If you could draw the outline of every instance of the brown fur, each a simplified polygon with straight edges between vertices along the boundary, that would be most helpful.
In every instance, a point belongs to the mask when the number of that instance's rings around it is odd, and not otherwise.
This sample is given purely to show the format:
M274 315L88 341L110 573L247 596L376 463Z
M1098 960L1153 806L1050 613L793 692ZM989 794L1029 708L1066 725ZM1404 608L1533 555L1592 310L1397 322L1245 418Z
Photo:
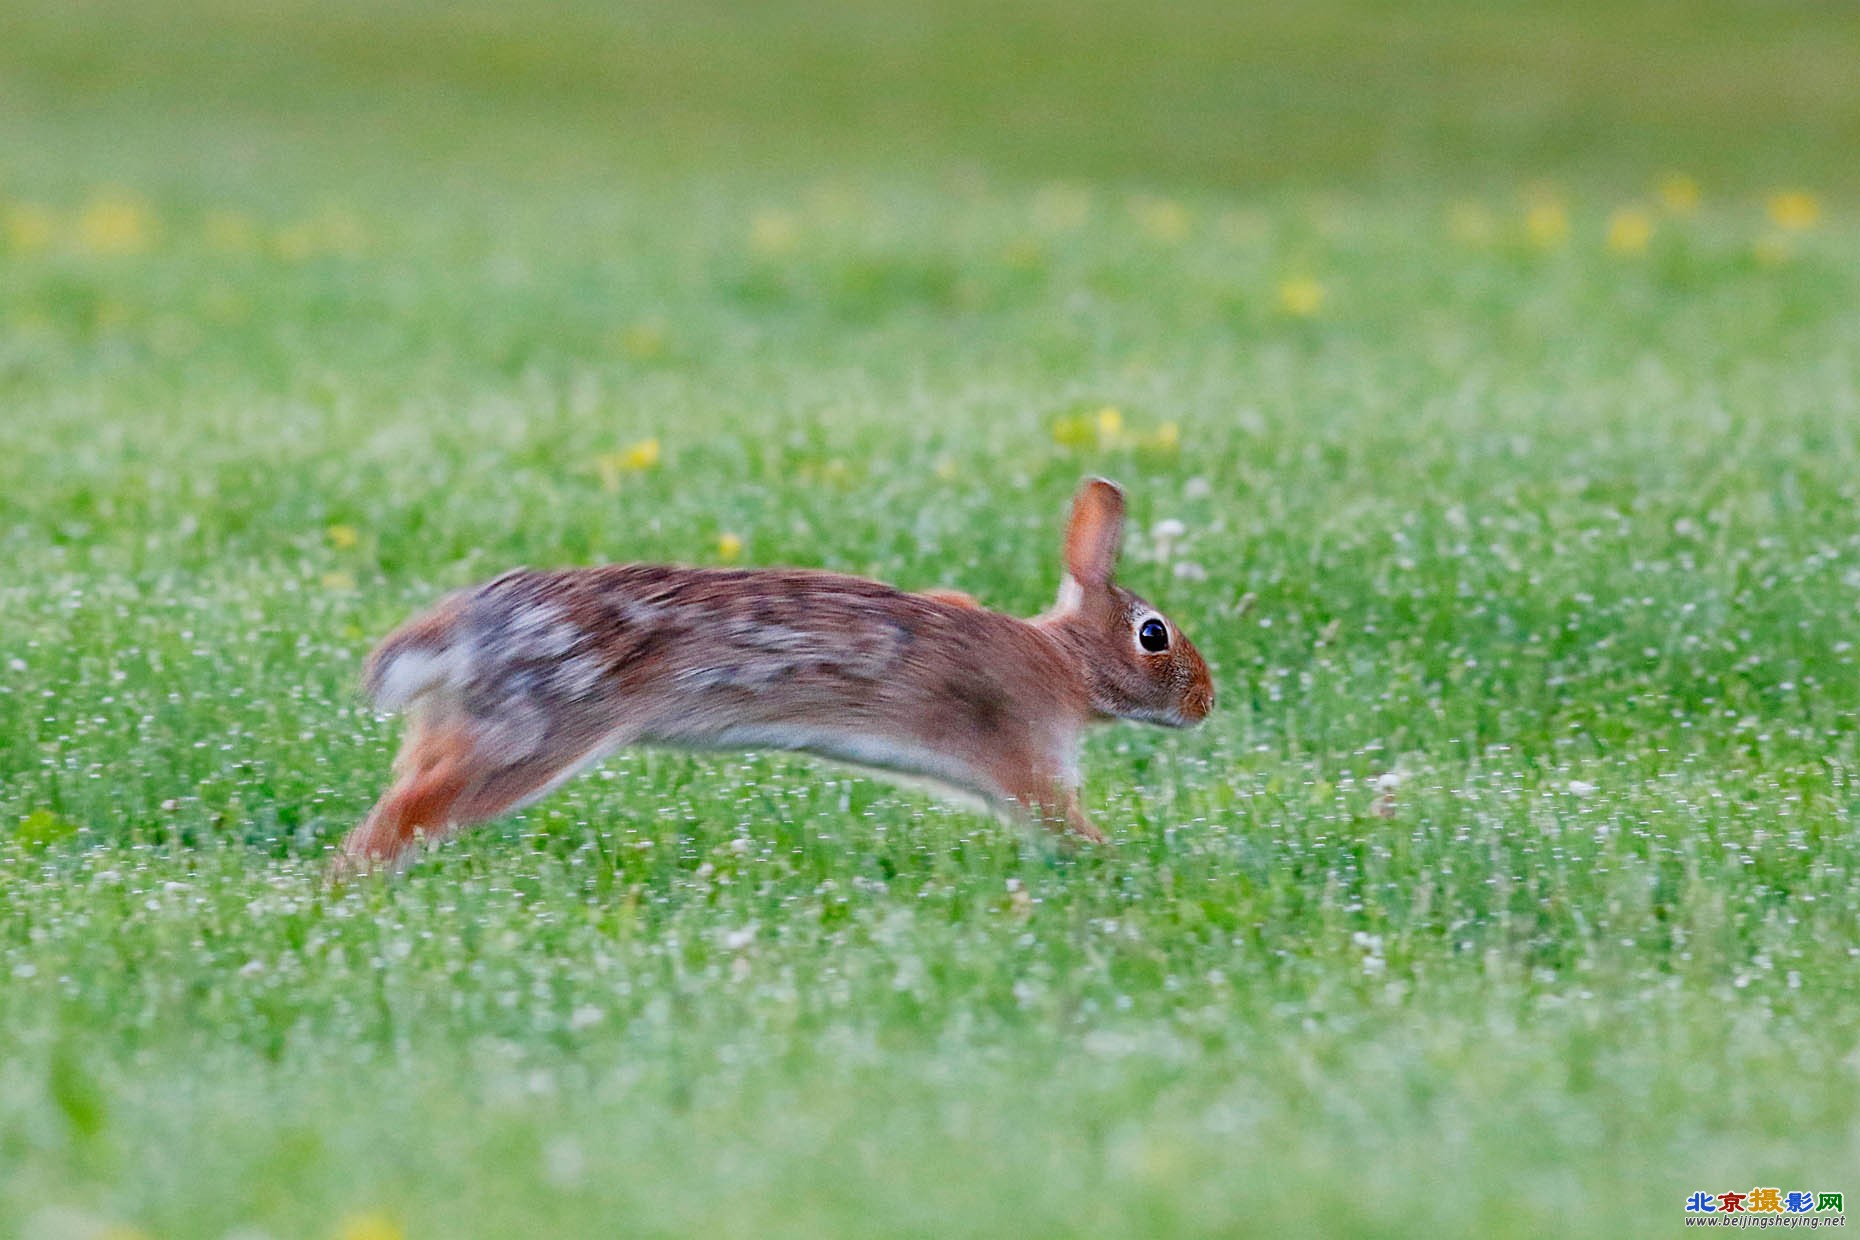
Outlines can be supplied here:
M1121 715L1180 726L1200 721L1214 704L1206 665L1172 625L1170 649L1154 655L1137 647L1134 626L1157 613L1111 581L1124 517L1121 492L1103 480L1088 480L1076 498L1066 546L1069 581L1057 609L1031 621L994 613L953 590L910 594L870 580L816 571L707 569L652 565L514 572L453 597L385 639L368 661L366 688L382 705L410 708L414 722L396 766L397 782L341 845L344 870L397 863L416 841L499 815L545 792L584 764L623 744L658 744L694 748L784 747L921 776L1025 810L1047 826L1101 842L1105 838L1076 803L1077 744L1088 721Z

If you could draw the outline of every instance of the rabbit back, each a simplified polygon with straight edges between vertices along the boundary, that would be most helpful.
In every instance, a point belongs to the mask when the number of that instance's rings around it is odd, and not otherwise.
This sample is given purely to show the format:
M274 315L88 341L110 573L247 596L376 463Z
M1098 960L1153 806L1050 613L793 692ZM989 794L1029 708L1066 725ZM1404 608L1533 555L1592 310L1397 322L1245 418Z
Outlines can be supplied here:
M700 569L652 564L558 571L518 570L450 599L389 638L371 660L367 683L385 708L415 703L469 723L495 749L519 757L540 748L655 743L691 748L786 748L966 784L1001 751L1058 751L1089 714L1083 681L1061 649L1030 624L998 613L849 576L808 570Z

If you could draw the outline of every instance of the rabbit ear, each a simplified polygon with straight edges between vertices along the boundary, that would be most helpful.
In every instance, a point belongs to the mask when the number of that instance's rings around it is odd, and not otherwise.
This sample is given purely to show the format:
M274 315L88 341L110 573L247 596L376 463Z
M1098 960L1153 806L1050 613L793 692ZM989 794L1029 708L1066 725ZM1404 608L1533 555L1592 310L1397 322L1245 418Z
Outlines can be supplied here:
M1078 586L1088 588L1109 586L1121 547L1125 510L1123 490L1107 480L1095 477L1086 479L1076 494L1066 535L1065 558L1068 575Z

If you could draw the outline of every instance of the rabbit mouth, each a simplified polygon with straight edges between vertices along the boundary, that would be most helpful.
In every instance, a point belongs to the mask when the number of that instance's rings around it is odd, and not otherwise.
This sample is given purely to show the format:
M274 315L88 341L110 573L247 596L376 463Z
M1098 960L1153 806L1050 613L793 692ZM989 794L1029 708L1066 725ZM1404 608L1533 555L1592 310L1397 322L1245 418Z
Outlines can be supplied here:
M1121 718L1176 729L1183 729L1197 725L1205 718L1207 712L1205 708L1196 712L1192 706L1188 710L1178 707L1151 709L1139 709L1120 712Z
M1214 705L1212 688L1194 692L1184 700L1181 707L1170 713L1175 717L1170 726L1184 728L1200 724L1211 712Z

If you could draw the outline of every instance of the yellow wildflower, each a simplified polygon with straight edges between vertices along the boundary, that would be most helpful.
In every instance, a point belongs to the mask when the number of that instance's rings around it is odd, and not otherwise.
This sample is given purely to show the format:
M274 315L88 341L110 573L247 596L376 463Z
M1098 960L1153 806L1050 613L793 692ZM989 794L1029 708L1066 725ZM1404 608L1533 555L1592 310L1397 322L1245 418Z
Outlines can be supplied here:
M1567 210L1559 201L1543 200L1533 204L1527 209L1525 217L1525 231L1530 242L1537 247L1547 249L1559 246L1567 239L1570 226Z
M1171 199L1150 197L1142 197L1132 204L1132 209L1140 229L1150 239L1169 244L1179 243L1189 235L1192 217L1183 205Z
M355 526L348 524L332 524L326 531L327 537L332 547L338 550L351 550L359 544L359 532Z
M792 252L799 243L799 222L791 212L768 210L757 213L751 223L749 243L752 250L763 256L776 256Z
M1663 177L1658 184L1657 190L1662 206L1672 214L1689 214L1697 209L1701 196L1697 182L1689 176L1675 173Z
M1148 432L1131 428L1121 410L1113 406L1106 406L1094 411L1064 415L1054 419L1050 428L1054 442L1064 448L1112 450L1136 448L1167 453L1177 451L1180 443L1180 428L1176 422L1163 422ZM957 470L952 461L946 473L940 462L937 471L940 477L955 478Z
M8 248L16 252L29 253L41 251L50 245L57 232L57 219L53 212L42 206L30 203L15 203L7 208L4 220L4 234Z
M1820 201L1812 194L1803 190L1778 191L1771 195L1767 202L1768 215L1773 224L1786 231L1799 231L1811 228L1818 222L1821 214Z
M622 330L619 337L619 346L625 355L636 360L652 360L663 356L666 350L666 334L662 327L655 323L644 322L631 325Z
M323 589L332 592L345 592L354 590L356 586L356 580L352 574L342 571L333 571L324 574L320 577L319 582Z
M642 440L628 446L621 455L621 467L630 471L642 471L650 469L658 464L661 454L660 442L656 437Z
M1161 423L1144 441L1145 446L1153 450L1167 453L1177 451L1180 445L1180 427L1175 421Z
M335 1235L335 1240L405 1240L405 1230L382 1212L363 1212L346 1216L339 1222Z
M744 549L744 540L736 534L731 532L724 532L719 536L717 549L719 557L726 562L733 562L740 557Z
M1059 446L1069 448L1087 448L1096 446L1099 438L1095 418L1089 414L1076 414L1056 418L1051 429L1052 437Z
M223 283L213 282L203 288L198 299L200 313L215 321L225 323L243 322L250 315L250 304L248 298L239 290Z
M134 254L146 251L152 243L155 221L152 211L139 200L120 195L100 195L89 202L78 217L77 237L85 249L98 254Z
M1293 317L1308 318L1316 316L1322 309L1326 296L1326 289L1321 283L1311 277L1293 277L1282 282L1277 289L1278 306L1282 312Z
M1794 247L1791 239L1783 234L1771 233L1758 238L1752 245L1752 255L1759 264L1766 266L1776 266L1787 262L1793 257Z
M1023 238L1010 243L1004 250L1002 256L1005 265L1018 270L1027 270L1037 267L1041 261L1042 255L1039 245L1031 239Z
M1653 222L1646 212L1635 208L1624 208L1614 212L1609 221L1606 239L1607 249L1616 254L1626 256L1638 255L1645 252L1653 234Z
M618 490L621 474L648 471L659 463L661 452L660 441L656 438L648 438L634 443L617 452L602 453L596 457L596 466L605 488L609 490Z
M272 238L272 250L285 261L299 262L325 255L356 256L366 248L368 241L366 229L359 217L344 208L332 207L325 209L316 217L287 225L279 229Z
M272 249L278 257L291 262L302 262L314 256L318 249L318 241L314 225L305 221L280 228L272 238Z

